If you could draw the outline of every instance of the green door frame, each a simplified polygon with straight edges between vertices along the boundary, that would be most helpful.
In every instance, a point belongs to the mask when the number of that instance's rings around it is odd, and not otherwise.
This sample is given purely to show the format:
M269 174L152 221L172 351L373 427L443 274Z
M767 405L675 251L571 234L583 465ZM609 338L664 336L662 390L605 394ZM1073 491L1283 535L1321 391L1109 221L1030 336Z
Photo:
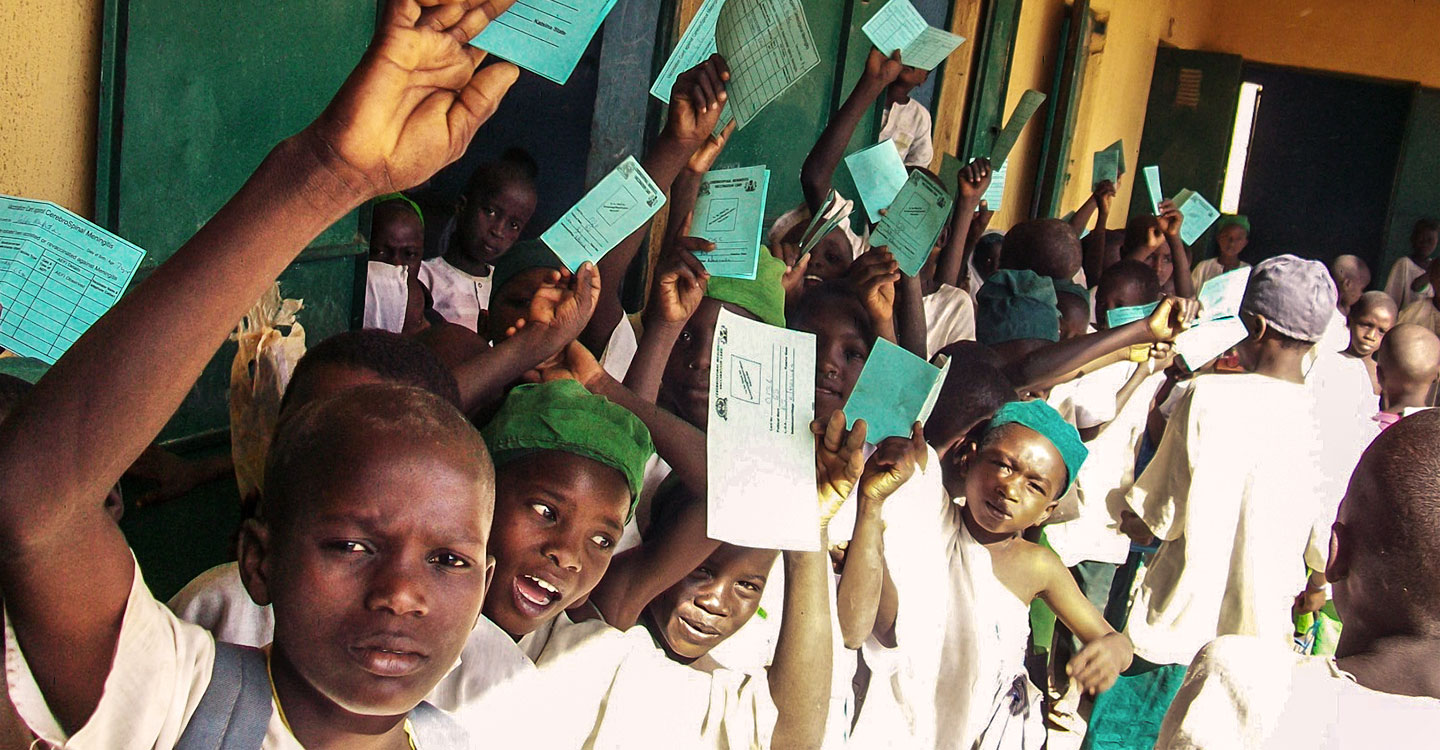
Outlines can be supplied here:
M1003 126L1005 101L1023 0L987 0L979 25L980 32L976 38L975 72L971 86L970 101L957 153L964 155L964 161L989 153L996 137Z
M1048 218L1060 215L1062 197L1070 176L1069 163L1071 141L1080 104L1093 24L1089 0L1076 0L1063 21L1058 45L1060 65L1056 66L1046 107L1046 118L1030 212L1030 218Z

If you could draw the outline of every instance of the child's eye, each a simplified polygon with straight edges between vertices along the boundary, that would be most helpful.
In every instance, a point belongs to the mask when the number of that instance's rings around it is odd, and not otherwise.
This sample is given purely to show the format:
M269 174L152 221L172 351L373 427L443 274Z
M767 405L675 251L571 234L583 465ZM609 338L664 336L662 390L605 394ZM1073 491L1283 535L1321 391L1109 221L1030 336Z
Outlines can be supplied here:
M609 550L614 546L614 542L605 535L594 535L591 540L602 550Z
M859 360L864 360L866 356L865 353L855 350L847 350L845 355L847 359L852 361Z
M694 338L689 331L682 330L677 340L683 343L688 343Z
M362 542L350 540L340 540L327 545L331 549L343 553L368 553L372 550Z
M516 222L510 222L510 230L518 232L520 229L520 225Z
M429 559L431 563L453 568L466 568L470 567L469 561L453 553L447 552L441 552L434 555Z
M700 567L691 572L691 578L707 579L713 576L713 574L711 570L705 567Z
M752 592L758 593L760 590L758 586L751 582L745 581L741 581L736 584L743 589Z
M556 519L555 511L549 506L543 503L536 502L531 504L531 508L539 515L544 518L552 521Z
M489 217L493 217L496 215L496 211L492 208L487 206L482 208L482 212Z
M1037 483L1031 482L1028 486L1034 493L1039 494L1045 494L1043 487Z

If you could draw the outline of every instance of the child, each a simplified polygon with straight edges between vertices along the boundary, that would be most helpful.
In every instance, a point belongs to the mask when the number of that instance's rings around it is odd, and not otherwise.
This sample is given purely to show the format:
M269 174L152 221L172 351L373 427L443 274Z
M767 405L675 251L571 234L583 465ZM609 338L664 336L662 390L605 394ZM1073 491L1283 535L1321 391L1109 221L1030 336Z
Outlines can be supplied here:
M274 605L277 639L266 654L220 649L204 630L182 623L151 597L123 537L98 500L167 421L242 313L321 230L381 193L418 184L460 154L519 74L508 62L476 68L485 54L462 43L485 28L495 8L467 11L458 4L438 5L422 22L418 4L396 0L381 14L372 46L319 119L275 148L240 191L188 242L83 334L0 429L0 590L5 591L7 656L12 698L27 724L48 744L115 748L172 747L186 734L207 689L236 690L241 682L214 668L218 655L245 674L242 698L262 711L232 727L247 747L353 746L438 748L467 746L434 710L417 707L458 657L484 599L493 474L483 442L453 406L429 393L396 386L366 386L305 406L282 423L271 447L261 521L246 524L240 564L253 599ZM82 542L86 550L86 574L55 567L53 561ZM211 712L197 730L227 730L225 714Z
M1058 280L1073 281L1081 270L1082 256L1080 241L1068 224L1058 219L1036 219L1018 223L1006 233L1000 261L1000 268L1032 271L1040 276Z
M376 199L372 210L369 260L406 268L410 276L417 276L424 254L424 225L423 216L418 205L403 194L397 192Z
M1417 298L1407 305L1401 307L1401 311L1397 319L1397 323L1411 323L1421 325L1440 335L1440 304L1435 296ZM1426 277L1430 283L1430 288L1434 289L1440 281L1440 259L1431 262Z
M1175 269L1188 267L1188 254L1179 235L1183 217L1170 201L1163 201L1160 206L1162 212L1160 216L1143 215L1131 217L1126 227L1122 251L1125 258L1139 260L1151 266L1159 279L1163 293L1184 297L1194 297L1196 290L1189 275L1184 273L1174 274Z
M1330 535L1330 556L1326 577L1332 582L1335 607L1344 622L1335 658L1296 655L1290 648L1248 637L1228 636L1215 640L1198 653L1166 718L1156 748L1421 747L1431 743L1440 712L1440 691L1436 613L1440 528L1435 467L1440 461L1440 414L1426 412L1401 421L1370 445L1354 475Z
M593 620L554 637L533 679L523 680L482 707L467 723L498 725L502 745L523 741L543 747L816 747L825 731L825 701L831 669L829 610L823 553L784 552L785 602L775 658L762 680L721 667L709 654L755 615L777 553L722 544L681 580L658 595L646 606L639 626L622 631ZM847 435L842 417L828 424L816 455L822 508L845 496L859 477L863 429Z
M1096 700L1084 746L1100 748L1148 746L1191 658L1205 643L1224 633L1256 634L1277 643L1289 643L1292 634L1291 603L1306 583L1304 565L1324 568L1312 530L1326 523L1327 492L1313 398L1303 384L1302 360L1320 337L1335 305L1336 292L1323 264L1280 255L1254 267L1241 307L1241 317L1251 336L1237 346L1246 374L1206 375L1194 380L1172 415L1154 456L1125 499L1129 509L1122 514L1121 528L1137 540L1159 539L1159 550L1141 573L1125 631L1135 643L1136 663L1111 692Z
M863 731L877 731L876 737L905 737L901 747L1040 747L1045 739L1039 695L1024 675L1029 602L1043 598L1087 643L1071 665L1073 676L1091 693L1103 691L1130 662L1131 648L1126 637L1113 631L1084 597L1052 552L1024 540L1021 533L1049 517L1081 466L1086 451L1074 429L1042 401L1014 402L1001 406L960 464L965 495L952 499L938 495L930 507L915 506L903 517L887 518L885 560L893 585L897 609L882 608L875 619L875 635L889 641L899 662L890 680L874 683L859 722L909 715L911 721L884 727L856 727L857 742Z
M1426 279L1431 257L1440 239L1440 222L1432 218L1421 218L1413 225L1410 237L1411 252L1408 256L1397 261L1393 264L1384 289L1402 310L1417 300L1434 296L1434 285Z
M949 221L943 229L929 258L916 277L903 279L897 290L904 295L897 299L902 316L914 315L913 297L920 297L923 320L914 323L924 326L924 356L931 360L942 348L958 341L975 340L974 302L966 278L969 261L967 257L974 250L975 242L989 221L990 213L981 200L992 178L989 160L978 158L958 173L955 203Z
M1217 252L1217 257L1200 261L1191 272L1194 289L1198 290L1207 282L1215 277L1238 268L1250 266L1238 258L1248 244L1251 224L1245 215L1225 215L1215 224Z
M492 266L512 247L528 224L536 206L536 165L529 155L518 149L511 149L500 160L482 165L474 173L457 208L455 230L442 255L423 262L417 276L430 292L435 310L448 321L477 332L481 330L481 314L489 308Z
M1095 293L1095 325L1098 330L1109 329L1108 314L1111 310L1141 305L1159 300L1161 295L1159 279L1153 269L1140 261L1123 260L1106 268Z
M1342 352L1345 356L1358 360L1364 364L1371 381L1374 394L1379 396L1381 391L1377 374L1374 355L1384 338L1395 323L1397 311L1394 301L1384 292L1365 292L1350 308L1347 317L1347 327L1350 334L1349 346Z
M891 140L899 152L903 162L908 166L929 167L933 158L933 149L931 127L932 119L929 110L910 96L911 92L928 79L929 71L905 64L898 76L885 90L885 108L882 114L880 131L877 137L878 141Z
M825 282L807 292L799 307L790 314L789 325L793 329L816 335L815 415L818 422L826 423L834 412L840 410L848 399L877 337L875 323L853 287L847 281Z
M1000 260L1003 250L1004 234L997 231L989 231L980 235L971 254L971 263L967 280L967 288L974 299L978 294L979 290L987 279L1000 269Z
M1055 282L1058 309L1060 318L1060 341L1069 340L1085 334L1089 331L1091 312L1089 295L1083 287L1068 280Z
M1398 422L1404 415L1433 406L1432 398L1437 381L1440 377L1440 338L1427 329L1416 325L1402 323L1389 331L1378 348L1375 356L1377 375L1381 388L1381 411L1373 418L1383 430Z
M1337 288L1337 309L1343 315L1347 315L1353 306L1365 292L1371 281L1371 272L1364 260L1355 255L1343 254L1335 257L1328 267Z
M1050 342L1060 341L1059 315L1054 283L1030 270L1001 270L988 278L976 298L976 335L980 343L995 350L1008 365Z

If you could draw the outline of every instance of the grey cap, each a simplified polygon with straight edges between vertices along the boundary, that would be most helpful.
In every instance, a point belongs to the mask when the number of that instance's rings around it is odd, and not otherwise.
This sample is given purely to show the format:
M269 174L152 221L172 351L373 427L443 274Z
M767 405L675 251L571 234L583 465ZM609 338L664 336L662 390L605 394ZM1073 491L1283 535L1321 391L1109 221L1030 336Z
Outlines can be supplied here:
M1263 316L1269 326L1285 336L1307 342L1316 342L1320 340L1336 308L1337 290L1324 263L1287 254L1264 260L1253 268L1241 306L1242 311Z

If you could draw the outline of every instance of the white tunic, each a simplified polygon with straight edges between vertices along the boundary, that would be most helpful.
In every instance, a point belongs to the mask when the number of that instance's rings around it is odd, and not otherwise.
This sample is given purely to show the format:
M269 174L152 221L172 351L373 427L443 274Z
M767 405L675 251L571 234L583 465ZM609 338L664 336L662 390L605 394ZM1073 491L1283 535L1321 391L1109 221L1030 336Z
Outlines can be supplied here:
M435 311L448 321L478 333L480 313L488 309L488 304L492 290L492 273L484 276L473 276L448 263L442 256L423 261L417 277L429 289Z
M1422 298L1411 303L1403 309L1397 318L1397 324L1406 323L1416 324L1426 328L1440 336L1440 312L1429 298Z
M376 261L368 261L366 291L363 312L363 327L367 329L379 329L398 334L403 330L406 315L408 299L408 273L406 267L393 265Z
M933 159L932 120L930 112L915 99L911 98L907 102L893 104L882 114L881 127L877 141L889 139L894 143L904 163L908 166L919 166L928 168Z
M975 340L975 316L973 300L967 291L947 284L943 284L933 293L922 298L927 330L926 342L927 358L932 358L942 349L952 343Z
M1196 657L1165 718L1156 747L1162 750L1199 750L1245 748L1260 750L1340 750L1344 748L1409 748L1434 746L1436 726L1440 726L1440 699L1386 694L1360 686L1329 657L1302 656L1287 648L1251 637L1225 636L1207 645Z
M1384 291L1395 300L1396 304L1402 309L1418 300L1434 297L1434 290L1428 286L1419 292L1412 291L1412 285L1415 280L1427 274L1427 269L1420 266L1407 256L1396 261L1393 265L1385 286Z

